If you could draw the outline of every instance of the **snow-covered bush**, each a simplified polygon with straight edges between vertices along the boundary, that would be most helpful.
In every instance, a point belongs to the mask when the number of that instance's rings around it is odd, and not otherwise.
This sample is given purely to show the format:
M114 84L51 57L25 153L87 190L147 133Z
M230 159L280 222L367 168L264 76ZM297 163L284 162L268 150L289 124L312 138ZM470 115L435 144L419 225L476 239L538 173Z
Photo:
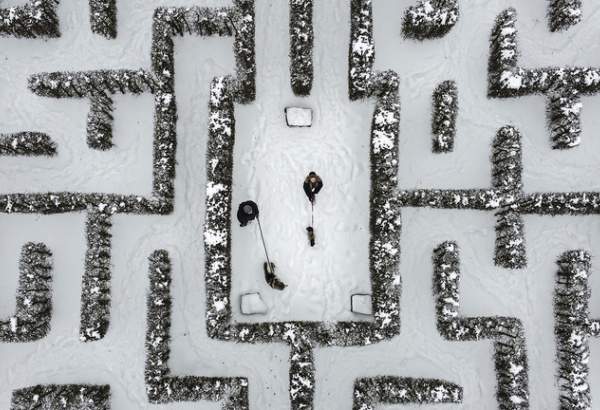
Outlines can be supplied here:
M592 400L589 379L589 363L590 357L589 338L600 335L593 327L599 322L590 320L589 302L591 295L588 283L591 272L591 256L583 250L574 250L563 253L557 262L559 268L556 281L554 308L555 324L555 334L557 343L558 371L561 409L592 409Z
M518 55L516 21L516 10L508 9L499 14L491 38L489 68L489 97L510 98L534 94L544 94L548 100L548 116L553 148L558 149L567 149L579 145L581 132L580 119L582 105L580 97L584 95L592 95L600 92L600 70L596 68L569 67L559 68L525 69L518 66Z
M35 38L40 37L55 38L60 36L59 23L56 11L59 0L30 0L23 5L6 8L0 8L0 36L13 36L19 38Z
M111 408L110 403L110 385L95 385L73 384L71 385L39 385L16 390L13 392L10 410L27 410L31 409L50 410L60 409L63 410L108 410Z
M312 87L313 77L313 43L314 39L313 24L313 0L289 0L290 14L289 24L290 40L290 67L291 87L295 94L303 96L309 95Z
M434 90L433 97L433 110L432 125L433 141L432 148L434 153L445 153L453 151L456 132L456 121L458 113L458 90L455 81L444 81Z
M436 404L462 403L463 391L461 387L443 380L431 379L407 378L384 376L371 378L359 379L355 381L353 397L353 410L375 410L379 405L408 404L417 404L421 405Z
M90 10L90 21L92 32L103 36L110 39L116 38L117 34L117 11L116 0L89 0Z
M419 0L417 5L409 8L405 14L403 24L403 32L406 37L421 40L443 37L452 29L457 22L459 17L459 11L458 0Z
M550 0L549 9L549 19L550 29L553 31L565 30L578 23L582 20L582 0Z
M52 156L56 155L56 145L47 134L35 132L18 132L20 133L6 134L0 134L0 156Z
M52 313L51 277L52 267L52 255L49 249L42 243L28 243L23 246L19 266L20 273L17 293L15 314L7 320L0 320L0 342L8 343L23 342L30 342L42 339L49 333Z
M182 401L223 401L223 410L245 410L249 409L248 400L248 381L244 378L211 377L191 376L176 377L171 375L169 366L170 346L170 334L172 303L170 290L171 284L171 264L168 254L165 250L157 250L149 258L150 265L149 269L150 289L147 300L147 325L145 346L146 350L146 364L144 373L148 398L151 403L160 404Z
M434 270L434 297L436 301L437 327L441 335L448 340L458 342L489 340L494 341L494 358L497 381L497 401L500 409L529 409L528 372L528 366L524 328L520 320L508 317L460 317L460 303L459 282L461 277L459 262L459 249L457 244L453 242L444 242L435 249L433 254Z
M82 281L81 302L80 341L85 342L100 340L104 337L108 328L110 319L110 292L111 270L111 216L108 210L101 211L97 209L88 210L86 225L87 247L85 259L85 270Z
M106 150L110 149L113 145L112 140L113 135L112 131L113 119L113 98L105 92L101 91L90 95L90 109L87 120L87 142L89 147L93 149Z

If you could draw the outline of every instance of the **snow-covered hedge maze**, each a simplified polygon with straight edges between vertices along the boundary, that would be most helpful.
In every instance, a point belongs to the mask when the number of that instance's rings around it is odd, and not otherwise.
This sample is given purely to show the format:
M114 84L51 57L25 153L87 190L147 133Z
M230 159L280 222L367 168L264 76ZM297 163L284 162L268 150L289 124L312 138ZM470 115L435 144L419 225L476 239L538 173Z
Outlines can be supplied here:
M515 9L507 9L499 15L491 39L489 67L489 96L497 98L512 98L534 94L544 94L548 100L548 114L551 137L554 149L567 149L580 145L581 126L580 121L582 105L580 96L587 95L594 95L600 93L600 69L591 67L571 67L532 69L525 69L518 65L519 55L516 24L517 18L517 13Z
M495 265L508 269L527 268L524 215L595 215L600 213L600 192L550 192L528 193L524 191L521 136L515 126L500 127L491 147L491 185L475 189L399 189L400 75L394 70L375 70L373 0L351 0L348 78L349 100L374 103L369 139L369 272L373 313L371 321L291 321L248 323L233 320L232 269L232 215L236 106L254 102L256 97L255 0L236 0L228 7L158 7L152 17L151 67L34 73L29 77L29 89L40 97L89 101L86 131L88 149L107 151L113 149L113 112L115 95L152 95L154 100L152 194L148 196L91 192L0 193L1 214L86 214L86 254L81 286L79 337L82 343L103 340L110 327L113 225L118 214L168 215L174 211L177 134L177 108L175 94L175 36L232 36L236 68L235 74L214 77L210 83L206 176L206 210L204 224L206 330L208 337L218 342L257 343L281 343L289 345L289 397L291 409L313 409L317 379L314 349L333 347L362 347L390 341L400 334L400 241L402 208L411 207L493 212L495 217ZM459 343L483 341L493 342L493 360L497 385L495 398L500 410L530 408L528 364L524 324L519 318L502 316L468 317L460 315L460 252L456 242L444 242L433 251L434 275L433 287L437 329L444 340ZM515 9L507 9L498 17L491 37L488 70L488 97L511 98L540 93L546 96L553 148L564 149L580 145L582 96L600 93L600 69L579 67L528 69L519 67ZM172 264L167 250L156 250L149 258L149 291L147 296L144 384L149 404L204 401L220 402L224 410L248 410L250 385L247 376L175 376L171 371ZM590 339L600 337L600 320L590 319L588 280L592 257L583 251L569 251L560 256L554 306L561 409L592 409L589 373ZM27 243L22 250L15 314L0 323L0 343L34 342L48 335L52 316L51 280L52 254L43 243ZM353 410L372 410L383 404L462 404L466 390L450 381L389 375L357 378L353 383ZM51 384L13 390L11 409L110 409L110 385ZM313 83L313 0L289 0L290 87L297 96L310 96ZM0 35L30 38L60 37L56 0L32 0L21 6L0 9ZM459 0L420 0L406 11L401 26L404 36L418 41L443 37L459 22ZM433 93L433 153L452 153L455 144L458 96L456 81L443 81ZM25 131L0 135L0 156L55 156L61 149L48 134ZM117 36L117 0L89 0L91 30L109 40ZM558 32L581 21L581 0L552 0L549 6L550 29Z
M147 301L146 362L145 374L146 388L149 401L156 404L184 401L195 401L206 400L222 402L222 410L243 410L248 409L248 381L244 378L225 378L192 376L180 377L172 376L169 368L171 312L172 302L170 290L171 284L171 264L168 253L163 250L157 250L150 256L149 261L150 290Z
M253 343L285 342L291 344L290 365L290 396L292 409L312 408L314 381L311 347L328 346L362 346L389 339L399 333L399 278L398 273L400 222L400 213L393 194L397 183L397 152L399 121L398 79L394 73L386 72L369 76L367 94L376 98L376 106L372 121L371 142L372 185L371 190L371 241L370 246L374 315L374 322L348 322L326 323L317 322L247 323L231 324L231 211L233 152L235 133L235 104L238 91L235 79L228 77L216 78L211 85L207 171L207 208L205 234L207 309L208 335L217 339ZM351 73L363 68L350 66ZM362 18L370 19L370 13ZM359 26L369 22L357 22Z
M524 268L526 264L525 244L523 234L524 230L521 213L527 213L520 209L521 202L529 203L531 198L523 193L521 181L521 138L519 132L513 127L505 127L499 130L493 144L492 157L492 187L485 189L457 190L424 189L412 190L401 190L399 194L401 206L406 207L427 207L444 209L481 210L495 211L497 215L496 232L496 264L503 267L515 269ZM537 213L531 209L529 213Z
M453 242L445 242L438 246L434 251L433 259L434 263L434 296L436 301L437 321L437 327L442 336L448 340L459 342L490 340L494 341L494 359L497 381L497 401L500 409L529 409L528 372L528 366L525 342L524 327L519 319L508 317L462 317L459 312L460 304L459 282L460 280L459 249L457 244Z
M238 69L240 102L254 99L254 41L253 0L236 0L234 6L220 9L202 8L158 8L154 16L151 69L40 73L32 76L29 82L30 89L40 96L56 98L90 98L91 110L88 119L88 145L95 149L107 149L111 147L112 94L154 94L155 108L153 194L150 198L131 195L67 192L1 194L0 211L7 213L53 214L84 211L88 212L86 266L82 284L80 337L82 341L94 341L104 338L109 325L110 299L110 276L111 216L118 213L167 214L173 210L176 137L176 110L174 90L174 48L173 37L188 34L204 36L235 36L234 47ZM47 334L51 309L49 292L47 285L49 271L42 247L32 245L23 256L21 282L17 299L17 314L6 323L2 323L3 341L37 340ZM88 388L84 386L41 386L15 392L13 408L29 408L39 401L44 408L55 408L57 402L68 409L108 409L108 389ZM55 2L37 1L22 8L13 9L10 26L4 18L2 32L19 37L54 36L59 34L54 12ZM47 136L29 133L2 136L2 155L52 155L57 149ZM175 378L173 388L179 400L203 399L205 394L197 391L195 378ZM95 27L110 38L110 32L104 23ZM221 384L220 378L211 385L202 385L217 394L214 387ZM228 409L240 409L236 401Z

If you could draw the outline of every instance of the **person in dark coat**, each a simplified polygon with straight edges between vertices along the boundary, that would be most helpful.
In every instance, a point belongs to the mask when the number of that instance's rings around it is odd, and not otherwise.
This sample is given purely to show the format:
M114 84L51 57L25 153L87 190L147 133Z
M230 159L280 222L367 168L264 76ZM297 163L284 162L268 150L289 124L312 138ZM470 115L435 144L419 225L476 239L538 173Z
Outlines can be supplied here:
M313 203L315 202L315 197L323 187L323 183L320 177L313 171L311 171L306 178L303 185L304 192L305 192L310 202Z
M238 208L237 215L238 221L240 222L240 226L244 227L248 225L249 222L257 218L259 214L258 206L255 202L251 201L245 201L240 204Z

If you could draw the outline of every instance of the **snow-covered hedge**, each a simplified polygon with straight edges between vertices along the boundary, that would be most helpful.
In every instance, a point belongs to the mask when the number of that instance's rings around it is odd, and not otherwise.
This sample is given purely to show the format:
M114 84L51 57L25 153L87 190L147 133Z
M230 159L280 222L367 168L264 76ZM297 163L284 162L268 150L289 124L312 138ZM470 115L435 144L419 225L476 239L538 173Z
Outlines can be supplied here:
M155 93L159 88L156 78L149 72L142 70L98 70L100 71L76 72L64 72L40 73L32 76L29 81L31 91L41 96L56 98L90 98L90 109L87 121L87 140L89 148L105 150L110 149L112 145L113 99L112 95L116 93L139 94L147 92Z
M62 410L108 410L111 408L110 403L110 385L92 385L74 384L72 385L39 385L16 390L13 392L10 410L28 410L32 409L49 410L61 409Z
M169 368L170 344L170 334L172 303L170 290L171 282L171 264L167 251L163 250L157 250L149 258L150 266L149 270L150 288L147 300L147 325L145 346L146 350L145 382L149 401L154 404L160 404L183 401L223 401L223 410L249 410L248 397L248 380L243 378L209 377L191 376L173 377Z
M522 183L522 156L521 137L518 131L512 127L503 127L498 133L494 142L492 158L492 184L497 193L503 197L500 210L497 214L496 230L495 259L495 265L510 269L524 269L527 264L523 219L521 214L512 209L513 205L523 194Z
M460 386L442 380L432 379L405 378L385 376L371 378L359 379L355 381L354 388L353 410L375 410L379 405L410 404L417 404L421 405L434 404L462 403L463 390Z
M528 365L524 329L523 325L519 319L507 317L460 317L460 303L459 282L461 277L459 262L459 248L455 242L444 242L434 250L433 258L434 264L434 297L436 301L437 327L441 335L448 340L459 342L490 340L494 342L494 358L497 381L497 401L500 409L529 409L528 373Z
M56 155L56 145L47 134L35 132L18 132L20 133L6 134L0 134L0 156L52 156Z
M109 95L102 91L94 94L90 96L90 109L87 120L87 142L89 147L93 149L106 150L110 149L113 145L112 141L113 133L113 98Z
M589 380L589 364L590 354L589 341L590 337L599 337L598 322L590 319L589 304L591 293L588 283L591 272L591 256L583 250L574 250L563 253L557 262L559 268L557 276L554 306L555 322L555 333L557 344L557 352L559 368L558 372L560 392L560 403L562 409L592 409L592 401Z
M304 96L309 95L312 87L313 77L313 43L314 39L313 24L313 0L289 0L290 14L289 28L290 36L290 69L291 85L292 89L296 95Z
M110 320L110 292L111 270L111 229L112 225L110 213L105 210L92 209L88 212L86 224L87 248L85 259L85 270L82 281L81 302L80 341L85 342L100 340L105 336Z
M495 228L496 232L495 253L495 265L509 269L524 269L527 265L523 217L519 213L509 209L500 211L496 214L497 220Z
M154 17L154 37L152 53L154 71L161 74L165 69L167 74L166 82L172 86L174 81L174 65L173 58L174 44L171 37L189 35L212 36L234 36L234 53L236 60L236 102L245 103L253 101L255 97L255 78L256 74L255 53L255 37L254 0L233 0L233 7L216 8L198 7L160 8L156 10Z
M315 387L315 369L312 345L310 341L303 338L296 340L292 336L289 341L291 347L290 356L289 383L289 393L292 405L291 406L293 410L300 409L313 409L313 399Z
M51 278L52 266L52 256L50 251L43 243L28 243L23 246L19 266L20 273L16 301L16 313L7 320L0 320L0 342L10 343L21 342L30 342L42 339L49 333L52 311Z
M497 212L496 235L496 249L495 260L497 265L513 269L525 268L526 262L526 254L523 225L520 206L526 196L523 192L521 180L522 169L521 156L521 138L519 132L513 127L506 126L500 129L494 141L491 160L492 164L492 183L490 188L478 189L430 189L400 190L398 198L401 207L424 207L446 209L455 209L489 211Z
M403 23L403 32L406 37L421 40L443 37L452 29L457 22L459 17L459 11L458 0L419 0L417 5L411 7L406 11Z
M103 36L110 39L116 38L117 34L117 11L116 0L89 0L90 12L90 21L92 32Z
M445 153L453 151L456 132L456 123L458 111L458 90L455 81L444 81L434 90L433 97L433 110L432 125L433 141L432 148L434 153Z
M373 21L372 0L351 0L351 37L349 53L349 71L348 75L349 83L349 95L351 100L361 99L368 96L368 92L369 80L372 74L375 57L375 49L373 41Z
M19 38L35 38L40 37L55 38L60 36L59 23L56 10L59 0L30 0L23 5L4 8L0 8L0 36L13 36Z
M488 93L490 97L505 98L517 97L534 94L544 94L548 100L548 114L551 137L554 149L567 149L579 145L581 131L580 118L582 106L581 96L597 94L600 90L600 69L588 67L574 67L531 69L525 69L518 66L518 55L516 21L516 11L512 9L507 9L500 14L492 31L489 66L489 89Z
M578 23L582 20L582 0L550 0L549 9L550 29L553 31L565 30Z

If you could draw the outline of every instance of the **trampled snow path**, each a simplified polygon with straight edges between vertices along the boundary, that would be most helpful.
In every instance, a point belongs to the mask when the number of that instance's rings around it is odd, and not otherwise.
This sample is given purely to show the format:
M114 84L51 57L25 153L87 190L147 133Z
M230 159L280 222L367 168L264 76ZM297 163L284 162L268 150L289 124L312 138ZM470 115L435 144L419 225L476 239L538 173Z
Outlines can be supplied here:
M156 248L166 248L172 253L174 310L170 361L173 373L215 376L245 376L249 379L251 409L288 409L288 348L283 345L244 345L209 340L205 330L203 227L208 84L213 75L234 72L229 39L177 39L176 82L179 113L175 212L169 216L117 216L114 221L111 327L104 341L83 345L78 339L80 285L85 247L83 216L0 215L0 317L13 314L19 249L27 241L44 241L54 253L54 311L50 336L37 343L0 345L0 408L8 408L12 390L39 383L110 383L113 408L219 409L219 404L207 402L149 406L143 380L148 255ZM259 0L257 6L258 101L237 109L238 128L234 203L253 195L260 202L272 255L290 288L280 296L264 286L261 271L262 256L255 227L234 230L234 294L259 289L274 308L268 320L288 318L339 319L349 314L349 292L368 286L366 263L365 225L368 166L366 162L370 104L348 102L346 84L349 8L327 1L315 1L315 86L311 98L292 98L287 75L287 2ZM446 38L421 44L400 38L400 17L412 1L375 1L376 69L397 69L401 77L401 110L400 187L488 187L491 141L499 127L512 122L523 133L524 181L527 191L600 189L598 180L600 101L597 97L586 98L583 113L584 143L579 149L561 153L550 149L542 96L503 101L486 99L489 32L498 13L509 5L518 7L523 64L534 66L573 64L599 66L597 3L585 1L583 22L567 33L549 34L545 17L546 1L477 0L462 8L460 22ZM491 342L447 343L435 329L431 253L444 240L455 240L462 246L462 312L468 316L502 314L522 318L527 334L532 409L557 408L552 306L557 256L568 249L587 248L595 257L600 244L598 217L525 217L529 267L523 271L510 271L493 267L494 216L476 212L403 209L401 335L392 341L369 347L316 350L317 387L315 399L316 409L351 409L354 379L382 374L448 379L464 387L463 405L446 405L444 409L496 408ZM151 12L159 5L172 5L172 1L127 0L119 3L119 37L109 41L89 33L87 3L64 1L59 10L64 38L47 41L0 39L5 62L0 69L0 132L37 128L51 134L60 149L56 159L3 158L0 162L1 191L57 189L147 193L150 189L151 97L118 97L114 149L106 153L91 151L85 145L86 102L38 98L26 88L27 75L42 71L148 66ZM438 82L454 77L459 87L460 108L455 153L443 156L431 154L431 93ZM317 203L317 249L308 248L304 231L308 218L308 204L300 187L313 147L319 147L315 168L327 183ZM283 109L287 104L310 105L315 109L315 125L310 130L286 129ZM600 344L592 341L590 383L597 398L600 384ZM592 313L600 317L600 274L590 280ZM197 0L177 0L177 5L195 5ZM227 4L214 0L202 5ZM342 161L333 167L330 158ZM600 263L593 257L594 271Z

